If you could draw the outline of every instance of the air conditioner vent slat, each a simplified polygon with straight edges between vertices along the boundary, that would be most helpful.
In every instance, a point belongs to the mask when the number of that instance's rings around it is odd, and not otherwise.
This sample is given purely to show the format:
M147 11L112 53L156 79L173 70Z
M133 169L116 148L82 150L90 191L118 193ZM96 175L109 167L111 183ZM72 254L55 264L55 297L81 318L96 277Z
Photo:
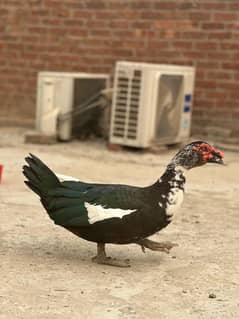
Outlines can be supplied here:
M120 94L122 93L118 94L117 99L118 100L123 99L127 99L127 95L125 94Z
M116 108L116 112L119 113L126 113L126 110L123 105L120 105Z
M131 94L137 96L138 96L139 92L139 89L135 90L137 89L135 89L131 91Z
M131 95L131 100L135 100L133 99L139 100L139 95L138 97L139 92L133 93L131 90L131 94L130 97Z
M118 97L116 100L116 102L117 104L122 103L126 104L127 100L127 97Z
M133 104L131 104L131 108L130 113L133 112L137 112L138 114L138 110L137 105Z
M137 120L138 116L138 114L136 113L131 113L129 119L131 120L134 119L132 120Z
M117 125L116 127L115 125L115 131L123 131L124 130L124 126L123 125L119 126L121 125Z
M125 106L122 106L118 105L116 111L117 112L121 112L121 113L126 111L124 107Z
M137 121L138 119L137 115L135 116L131 116L129 120L132 121Z
M118 102L116 106L118 110L120 108L125 110L125 103L123 101L119 101L121 102Z

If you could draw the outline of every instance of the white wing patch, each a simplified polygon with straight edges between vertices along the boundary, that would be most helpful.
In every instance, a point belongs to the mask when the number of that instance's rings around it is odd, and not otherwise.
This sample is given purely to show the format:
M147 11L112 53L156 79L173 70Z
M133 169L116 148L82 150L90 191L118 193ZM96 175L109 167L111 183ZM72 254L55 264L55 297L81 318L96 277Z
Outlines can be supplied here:
M69 176L60 174L56 174L57 178L61 181L59 182L70 181L75 181L79 182L79 179Z
M124 216L136 211L135 209L125 209L127 210L116 208L104 208L103 206L99 205L94 205L87 202L84 203L86 209L87 209L89 221L90 224L92 224L96 222L112 218L121 218Z

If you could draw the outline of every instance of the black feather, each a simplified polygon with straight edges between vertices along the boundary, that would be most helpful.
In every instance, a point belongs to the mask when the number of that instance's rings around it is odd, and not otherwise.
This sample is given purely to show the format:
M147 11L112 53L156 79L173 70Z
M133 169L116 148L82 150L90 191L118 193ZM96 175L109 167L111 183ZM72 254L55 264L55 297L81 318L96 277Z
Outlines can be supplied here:
M33 191L38 195L41 196L41 193L39 189L28 181L24 181L25 184Z
M28 164L23 166L23 173L26 178L27 178L26 185L30 188L37 194L41 197L45 197L49 190L55 188L60 185L60 181L59 180L56 176L42 161L32 154L29 154L31 155L25 158L25 159Z

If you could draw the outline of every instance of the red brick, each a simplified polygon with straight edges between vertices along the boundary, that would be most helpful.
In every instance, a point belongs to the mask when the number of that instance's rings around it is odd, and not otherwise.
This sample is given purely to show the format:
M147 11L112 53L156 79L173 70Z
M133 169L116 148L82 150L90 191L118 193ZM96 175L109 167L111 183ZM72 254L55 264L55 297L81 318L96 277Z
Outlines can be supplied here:
M207 81L203 80L205 81L197 81L197 85L201 87L201 88L208 89L217 88L218 86L217 82L215 81Z
M112 31L112 35L120 38L130 38L130 39L134 38L135 34L134 30L130 29L126 30L120 30L116 29L118 30L113 29Z
M44 0L45 2L45 6L46 8L49 7L47 8L51 7L49 8L53 7L54 9L55 6L59 6L60 5L60 1L54 0Z
M168 1L166 2L156 2L154 5L155 8L161 10L171 10L169 11L174 10L179 8L179 6L178 1L171 1L173 2Z
M155 20L159 19L159 14L158 12L150 11L144 11L146 12L142 12L141 17L143 19L150 19Z
M192 47L192 42L190 41L185 42L187 41L174 41L173 45L175 48L186 49L191 49Z
M55 26L62 25L64 24L62 20L58 18L54 18L50 17L51 18L43 18L42 21L43 24L49 26Z
M211 79L215 79L219 81L222 80L232 79L232 74L230 72L216 71L211 71L207 73L208 78Z
M153 22L153 26L156 28L169 30L167 29L170 29L181 30L185 32L186 31L190 31L194 30L194 26L192 22L193 21L181 21L179 22L175 21L171 21L157 20Z
M84 26L86 21L75 18L76 19L72 18L69 18L71 19L63 19L63 21L62 21L64 25L68 28L73 27L78 27L78 28L83 26L83 24Z
M68 33L70 36L79 37L86 37L88 34L89 33L88 30L84 29L75 28L71 28L68 32Z
M131 22L130 25L133 29L134 28L145 29L150 28L151 24L151 22L147 21L134 21L136 22ZM129 26L129 22L128 21L124 21L124 23L126 22Z
M233 90L238 90L238 83L236 82L223 81L223 82L218 83L218 88Z
M181 30L178 32L179 29L177 29L177 38L185 39L189 39L194 41L196 42L198 40L208 40L208 34L200 31L187 31Z
M50 15L49 12L49 10L45 9L38 8L36 9L32 9L30 13L30 15L37 18L41 17L45 17Z
M98 10L104 10L106 7L106 3L104 1L96 0L92 1L92 0L90 1L86 1L85 6L87 9Z
M46 32L46 27L42 26L29 26L28 28L28 32L31 33L41 34L45 34Z
M213 18L216 21L228 21L237 20L238 18L238 14L236 13L226 12L222 12L224 13L214 13Z
M4 60L9 60L9 61L12 65L12 61L16 59L18 56L18 52L14 51L16 50L10 51L9 50L7 51L2 52L1 56L4 58L6 59Z
M190 15L191 19L194 20L199 20L200 22L203 21L209 21L211 17L211 14L209 12L205 12L201 11L203 12L191 12Z
M9 10L4 8L0 8L0 16L2 20L3 16L5 16L9 14Z
M73 14L74 19L75 18L84 19L92 19L94 16L94 12L92 11L75 10Z
M234 50L239 50L239 43L229 42L222 42L221 41L220 46L224 51L224 49L227 50L231 50L229 51Z
M239 2L237 1L227 1L227 7L228 9L233 11L234 10L239 10Z
M218 32L210 33L208 36L209 39L214 39L212 40L216 39L223 40L228 40L232 39L232 33L230 32L224 31L226 32Z
M59 61L66 61L68 62L77 61L75 62L79 61L79 55L75 55L70 53L66 54L61 54L59 57Z
M198 61L197 66L197 67L204 68L208 70L217 69L219 68L220 64L218 61L212 60L214 61Z
M218 23L220 22L212 22L202 23L202 29L210 31L211 30L221 30L225 28L225 24L223 23L223 19L222 22Z
M207 58L207 53L206 53L203 51L193 51L185 50L185 52L183 52L183 55L188 58L196 60L204 58Z
M196 49L201 50L209 51L213 50L214 51L218 48L219 44L216 42L212 42L206 41L208 42L200 42L196 43Z
M168 48L169 46L169 42L165 40L160 39L156 39L152 40L151 39L147 39L148 46L151 47L159 48L160 50L164 50ZM141 42L138 42L139 48ZM141 45L142 47L142 44Z
M222 10L226 9L227 4L226 1L204 1L206 2L202 1L199 1L198 4L199 8L209 10Z
M111 40L109 39L110 40L104 39L105 40L95 38L91 39L93 38L88 38L86 44L87 42L87 46L91 47L90 48L100 47L104 46L103 47L111 45Z
M100 60L99 61L99 57L94 57L86 56L88 57L84 57L80 60L82 60L82 62L87 63L90 65L92 64L95 65L99 64Z
M105 37L105 38L109 36L110 36L111 32L111 30L107 29L96 29L89 31L89 35L91 36L98 37Z
M120 12L110 11L106 11L102 12L100 11L96 11L94 15L96 19L104 19L102 20L113 19L119 18L121 17L121 13Z
M239 91L230 91L230 96L234 101L235 99L235 102L238 108L238 101L237 101L239 98Z
M131 49L123 48L114 48L113 47L112 52L115 56L127 57L131 57L133 55L133 51Z
M153 24L154 28L163 29L170 29L168 28L174 29L176 26L176 22L174 21L163 21L159 19L159 20L154 21Z
M107 26L107 21L99 20L87 20L89 21L85 21L85 24L86 28L93 28L91 29L97 28L95 29L102 28L106 28Z
M131 10L122 10L124 11L120 12L120 17L124 19L130 19L134 20L140 18L140 13L139 11Z
M11 50L22 51L24 48L24 44L20 43L8 43L7 46L7 48Z
M221 100L229 97L229 96L228 92L224 92L212 90L213 91L207 92L207 97L210 99L216 99Z
M126 5L128 7L130 6L130 2L120 1L108 1L108 9L113 10L121 10L125 9Z
M238 110L232 113L233 118L239 119L239 114Z
M149 1L145 1L137 0L137 1L129 3L129 4L131 8L140 10L151 9L152 7L152 3Z
M227 52L228 53L222 52L208 52L208 55L209 59L223 60L225 62L227 60L231 60L231 54Z
M228 62L222 63L222 68L226 70L228 69L231 70L239 70L239 63L236 61L231 61L233 62Z
M228 31L229 30L233 30L233 32L238 32L239 28L239 26L238 21L231 21L233 22L229 22L225 25Z

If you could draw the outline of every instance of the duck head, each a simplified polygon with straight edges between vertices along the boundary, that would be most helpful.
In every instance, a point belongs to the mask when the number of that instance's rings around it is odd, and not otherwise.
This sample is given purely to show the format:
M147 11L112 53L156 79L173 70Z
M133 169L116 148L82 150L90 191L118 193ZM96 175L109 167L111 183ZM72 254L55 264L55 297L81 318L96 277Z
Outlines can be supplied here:
M188 170L189 169L196 167L201 166L208 163L224 164L223 160L224 154L219 150L215 148L206 142L202 141L196 141L187 145L177 153L170 163L168 167L176 167L178 166Z

